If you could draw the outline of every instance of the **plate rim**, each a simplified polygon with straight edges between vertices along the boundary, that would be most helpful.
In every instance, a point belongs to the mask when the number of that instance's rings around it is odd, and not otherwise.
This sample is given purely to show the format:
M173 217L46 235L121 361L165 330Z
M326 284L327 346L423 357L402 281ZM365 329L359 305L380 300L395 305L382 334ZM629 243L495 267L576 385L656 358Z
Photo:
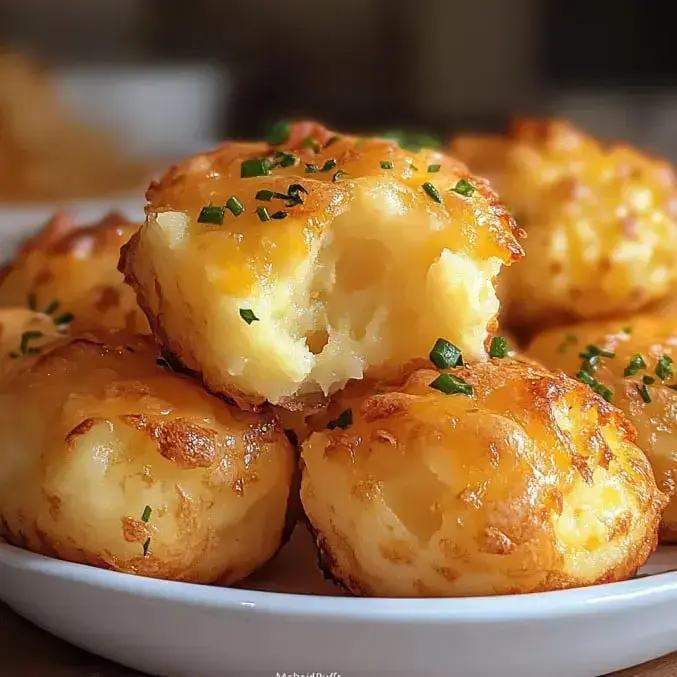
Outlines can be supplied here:
M177 603L186 606L255 613L274 616L291 616L304 619L393 623L479 623L507 621L534 621L607 612L620 605L627 609L650 604L657 598L665 602L669 595L677 598L677 571L661 572L624 581L565 590L497 596L484 596L460 598L394 598L354 597L275 592L156 579L108 570L53 558L0 542L0 568L7 567L18 570L19 575L37 575L151 600Z

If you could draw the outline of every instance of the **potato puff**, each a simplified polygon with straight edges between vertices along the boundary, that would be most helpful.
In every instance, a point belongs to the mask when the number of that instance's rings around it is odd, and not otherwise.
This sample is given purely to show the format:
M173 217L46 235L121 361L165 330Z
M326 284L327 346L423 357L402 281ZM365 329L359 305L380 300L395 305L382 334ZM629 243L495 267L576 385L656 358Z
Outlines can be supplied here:
M138 228L138 224L129 223L122 215L112 212L98 222L82 227L77 226L72 216L65 212L58 212L36 236L26 241L17 256L0 271L0 308L23 306L51 314L59 324L68 324L72 319L75 331L100 326L108 329L144 333L149 333L148 323L137 305L135 295L123 282L123 278L117 269L120 249Z
M173 373L159 360L151 338L94 333L86 337L62 337L14 360L0 381L0 430L3 442L0 458L0 536L10 543L45 555L127 573L180 581L232 584L242 579L268 560L285 539L289 507L295 500L290 488L296 465L294 452L273 414L244 412L207 393L192 380Z
M24 308L16 308L14 309L0 309L0 373L17 363L18 358L26 355L37 354L44 345L64 336L64 330L55 325L53 317Z
M394 140L336 135L317 123L277 126L275 144L228 142L210 153L195 157L173 168L148 190L147 222L123 251L121 266L165 351L202 377L210 389L234 398L241 407L256 406L265 401L297 409L298 399L331 393L376 365L399 364L424 355L439 334L447 335L471 357L482 358L499 309L493 281L502 266L520 258L519 231L486 182L469 174L464 165L434 150L402 150Z
M660 535L661 542L677 542L677 499L674 495L677 481L677 378L674 374L673 362L677 357L677 323L674 317L645 315L623 320L581 324L571 327L548 331L538 335L528 349L528 354L552 369L560 369L589 383L623 411L637 430L637 444L644 450L652 465L659 489L672 497L662 517Z
M570 322L631 314L666 299L677 283L677 184L672 168L665 162L650 157L629 146L606 147L560 121L537 120L516 123L501 152L494 151L495 165L491 172L494 186L528 234L525 247L526 257L520 265L504 273L500 280L500 296L504 306L502 316L514 329L529 333L554 325L563 325ZM450 145L465 158L473 159L472 140L464 140ZM486 168L490 164L489 151L482 157L480 150L474 149Z
M621 413L576 380L506 358L443 371L429 369L417 371L397 390L377 388L364 397L346 397L343 416L324 431L315 433L304 443L301 497L325 567L334 578L354 594L395 597L473 596L536 592L621 580L631 576L646 560L655 547L657 526L666 498L656 487L649 463L634 441L634 430Z

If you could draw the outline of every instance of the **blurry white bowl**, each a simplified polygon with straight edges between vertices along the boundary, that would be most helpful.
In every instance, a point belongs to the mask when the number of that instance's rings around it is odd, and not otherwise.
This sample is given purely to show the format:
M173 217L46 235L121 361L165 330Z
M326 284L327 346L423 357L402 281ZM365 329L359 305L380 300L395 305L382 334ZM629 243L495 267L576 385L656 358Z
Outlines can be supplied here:
M123 141L127 152L140 156L158 158L183 156L209 147L220 134L227 110L230 88L230 83L224 68L209 64L170 66L80 66L54 71L55 83L63 99L83 121L109 130Z

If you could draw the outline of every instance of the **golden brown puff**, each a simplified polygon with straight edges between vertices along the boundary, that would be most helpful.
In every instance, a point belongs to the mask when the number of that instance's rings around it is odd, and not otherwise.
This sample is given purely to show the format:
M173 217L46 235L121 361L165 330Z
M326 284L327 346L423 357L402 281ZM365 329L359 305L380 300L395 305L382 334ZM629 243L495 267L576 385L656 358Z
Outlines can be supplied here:
M475 156L492 178L493 185L514 214L518 224L528 230L524 261L504 273L500 281L500 294L504 307L502 315L513 328L530 333L540 329L575 321L631 314L665 299L677 283L677 183L672 169L666 162L652 158L629 146L618 145L607 147L563 122L555 120L525 120L517 123L503 145L487 139L484 154L468 139L452 143L451 148L470 161ZM491 164L492 153L495 163L490 172L485 168Z
M78 330L100 326L108 329L144 333L149 333L148 322L136 303L135 294L123 282L123 278L117 269L120 249L138 228L138 224L129 223L121 214L112 212L96 223L79 227L67 212L58 212L40 232L24 244L17 256L0 271L0 307L27 307L44 312L48 310L55 320L68 320L73 317L73 329Z
M622 414L580 382L508 359L483 362L441 373L432 369L416 371L399 389L377 389L365 396L345 399L346 413L326 431L313 433L303 446L302 501L325 566L334 578L354 594L403 597L496 595L552 590L620 580L631 576L655 548L657 526L666 498L656 487L649 463L634 441L634 430ZM458 394L445 394L430 385L441 377Z
M206 393L197 384L157 363L156 350L150 338L107 335L58 340L54 345L43 345L38 353L18 358L0 380L0 536L12 544L49 556L123 572L181 581L235 583L272 557L283 539L291 482L295 469L294 452L273 414L243 412Z
M5 370L14 367L20 357L37 354L45 344L51 343L60 338L65 338L65 329L57 327L52 316L32 311L26 308L13 308L11 309L0 309L0 377Z
M255 406L264 401L291 407L301 397L331 393L377 364L400 363L424 354L439 334L447 335L471 357L482 358L486 339L493 331L498 305L493 281L502 266L520 258L519 231L486 182L468 173L464 165L434 150L414 152L400 148L394 140L337 135L314 122L292 124L279 144L230 142L172 168L161 180L149 187L146 223L123 251L121 265L165 350L202 377L209 388L235 398L241 406Z
M560 369L572 376L585 372L580 377L593 385L599 384L608 390L607 397L625 413L637 431L637 444L644 450L652 465L659 489L672 497L662 517L660 535L662 542L677 542L677 501L674 496L677 480L677 391L677 378L673 373L673 360L677 359L677 323L674 317L645 315L623 320L581 324L564 328L550 330L536 336L527 353L551 369ZM590 354L596 355L590 366Z

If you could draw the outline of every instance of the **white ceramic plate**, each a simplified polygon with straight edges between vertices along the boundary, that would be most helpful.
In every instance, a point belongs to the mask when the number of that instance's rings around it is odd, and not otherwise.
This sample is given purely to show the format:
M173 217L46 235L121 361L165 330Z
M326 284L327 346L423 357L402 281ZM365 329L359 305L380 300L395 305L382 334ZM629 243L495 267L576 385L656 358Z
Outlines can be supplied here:
M487 677L596 677L677 650L677 572L659 574L620 583L560 592L490 598L446 599L364 599L339 596L312 566L309 538L300 526L290 544L261 572L247 582L247 589L229 589L152 580L54 560L0 544L0 597L15 610L48 631L97 654L151 674L178 677L276 677L282 675L384 676ZM652 573L677 566L677 550L665 549L655 555L646 571ZM319 594L289 594L299 587Z

